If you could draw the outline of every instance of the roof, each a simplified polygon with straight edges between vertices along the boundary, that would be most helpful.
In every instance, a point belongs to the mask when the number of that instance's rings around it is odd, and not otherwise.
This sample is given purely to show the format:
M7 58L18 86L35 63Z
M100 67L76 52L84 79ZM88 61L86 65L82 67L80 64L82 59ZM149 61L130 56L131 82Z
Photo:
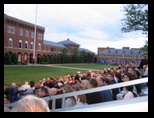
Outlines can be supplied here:
M68 48L66 46L60 43L58 43L51 41L44 40L44 45L54 46L57 47L64 48Z
M35 25L35 24L27 22L23 20L18 19L14 17L10 16L6 14L4 14L4 18L9 18L7 19L13 20L19 23L28 25L34 27ZM39 28L45 31L45 28L41 26L37 25L37 28Z
M139 50L135 49L107 49L109 50L102 51L97 54L144 54L145 52L138 49Z
M80 45L72 41L68 38L67 40L61 41L57 43L61 43L65 45L73 45L80 46Z
M79 48L79 51L84 51L88 53L95 53L87 49L83 48Z

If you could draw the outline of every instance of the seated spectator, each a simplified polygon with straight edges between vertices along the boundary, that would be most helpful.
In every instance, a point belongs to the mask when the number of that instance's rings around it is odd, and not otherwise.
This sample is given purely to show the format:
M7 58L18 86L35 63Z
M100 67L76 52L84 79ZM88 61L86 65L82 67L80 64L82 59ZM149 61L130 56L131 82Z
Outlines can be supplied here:
M12 102L12 97L11 88L9 84L6 84L5 87L4 94L5 94L8 101L10 101L11 104Z
M125 95L127 92L125 87L123 87L123 90L119 93L116 95L117 100L122 100ZM123 81L125 82L133 80L133 78L132 74L129 73L125 73L123 77ZM134 93L137 93L136 87L133 85L133 89Z
M13 107L11 110L11 112L50 112L49 106L48 105L44 99L37 97L33 95L27 95L25 96L17 102L18 103L14 106Z
M28 82L24 82L26 83L20 87L22 87L22 90L25 90L31 87L30 86L28 83Z
M29 88L24 92L25 96L27 94L33 94L34 92L35 86L35 82L34 81L30 81L30 88Z
M114 78L114 74L112 73L108 73L106 78L109 80L109 84L107 85L117 84L117 83ZM113 98L113 100L116 100L116 95L120 92L120 88L113 88L115 89L111 89Z
M71 107L75 106L76 102L76 100L74 96L70 96L66 98L64 107L67 108L67 107ZM69 85L65 85L64 88L64 92L67 93L73 92L73 90L71 86Z
M143 65L143 71L142 78L147 77L148 77L148 63L147 65Z
M17 102L20 98L18 95L18 88L17 88L15 83L12 83L11 93L12 95L12 103Z
M86 96L85 94L80 94L82 95L74 95L75 99L76 99L76 103L75 106L78 106L87 105L86 101L87 103ZM72 88L74 92L77 91L81 90L78 86L77 84L73 85L72 84ZM83 81L83 80L82 79L82 81ZM88 80L87 79L87 81L88 81Z
M49 96L49 91L47 87L43 86L39 88L38 92L38 96L41 97L45 97Z
M82 80L79 84L78 82L78 87L83 90L84 90L88 89L89 81L85 79L86 80Z
M133 91L134 87L135 86L131 85L129 86L124 87L126 88L126 94L124 96L123 101L125 99L129 99L134 98L139 96Z
M61 87L59 86L54 87L56 88L51 88L49 92L49 95L53 96L51 95L56 95L63 94L63 91L61 89L62 85ZM55 109L63 108L62 107L62 98L58 98L57 100L56 98ZM52 100L49 100L49 108L52 109ZM56 89L56 90L55 91L55 89ZM52 90L52 91L51 92L51 90Z
M100 92L93 92L91 93L85 94L87 99L87 104L91 104L100 103L102 102L102 97ZM97 81L95 80L97 79L90 79L89 81L89 85L88 89L96 88L98 85Z
M109 90L104 90L100 91L100 92L102 96L102 102L112 101L113 99L113 98L112 94L111 89L107 89ZM98 76L97 78L96 76L97 83L98 81L98 87L107 86L106 82L105 84L105 80L102 76Z
M7 98L5 94L4 97L4 105L7 104L11 103L10 102Z

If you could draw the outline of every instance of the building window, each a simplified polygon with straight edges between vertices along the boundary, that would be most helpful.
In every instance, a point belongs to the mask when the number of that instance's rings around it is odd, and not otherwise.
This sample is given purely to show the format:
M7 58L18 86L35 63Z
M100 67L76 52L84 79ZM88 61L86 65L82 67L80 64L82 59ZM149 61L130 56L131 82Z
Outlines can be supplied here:
M112 52L110 51L112 50L108 50L108 53Z
M27 55L25 54L24 56L24 60L27 60Z
M28 43L29 42L25 41L25 49L28 49Z
M25 33L26 38L27 37L29 36L29 32L27 30Z
M116 50L115 52L117 55L118 51L118 50Z
M41 44L39 42L38 46L38 50L41 50Z
M19 54L18 57L18 62L21 62L21 54Z
M22 48L22 42L23 41L19 40L19 48Z
M13 27L8 26L7 31L9 33L15 34L15 28Z
M19 31L19 35L21 35L22 37L23 33L23 30L20 29Z
M53 52L54 50L54 48L50 48L50 51Z
M33 49L33 42L31 42L30 49Z
M34 32L31 32L31 38L34 38Z
M41 39L42 41L42 34L38 34L38 39Z
M8 47L12 47L12 43L13 43L11 38L10 38L8 43Z
M8 26L7 31L9 33L11 33L11 27Z
M11 27L11 33L14 34L15 34L15 28Z
M138 53L140 54L142 52L139 51Z

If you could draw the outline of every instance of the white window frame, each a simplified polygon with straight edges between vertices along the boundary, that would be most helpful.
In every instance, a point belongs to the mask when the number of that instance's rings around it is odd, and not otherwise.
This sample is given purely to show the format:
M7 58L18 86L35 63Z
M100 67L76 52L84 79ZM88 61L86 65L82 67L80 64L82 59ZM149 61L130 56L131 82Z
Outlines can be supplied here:
M21 28L19 31L19 35L22 36L23 36L23 30Z
M25 49L27 49L28 49L28 41L25 41ZM26 47L27 47L27 48L26 48Z
M11 27L9 25L7 28L7 32L10 33L11 33Z
M33 47L33 42L31 42L30 49L33 49L34 45Z
M11 33L14 34L15 34L15 28L13 27L11 27Z
M22 49L22 40L19 40L19 48ZM21 46L20 48L20 44L21 42Z
M13 42L12 38L9 38L8 47L12 48Z
M29 37L29 31L25 31L25 37Z
M41 44L39 42L38 46L38 50L41 50Z
M31 38L34 38L34 32L31 32Z
M41 39L42 41L42 34L38 34L38 39Z

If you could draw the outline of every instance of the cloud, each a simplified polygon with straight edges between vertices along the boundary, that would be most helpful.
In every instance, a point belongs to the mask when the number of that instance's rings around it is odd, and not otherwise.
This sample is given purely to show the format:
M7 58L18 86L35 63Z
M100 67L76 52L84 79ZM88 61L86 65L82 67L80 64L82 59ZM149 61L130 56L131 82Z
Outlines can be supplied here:
M98 46L99 47L108 47L106 46L117 48L121 48L125 46L128 47L134 48L138 48L142 47L145 43L146 38L139 32L122 33L121 30L122 26L121 21L122 18L124 18L124 14L122 11L122 4L38 4L37 7L37 25L39 25L45 27L45 30L44 39L47 40L58 42L59 41L65 40L68 38L73 41L81 45L80 47L89 49L90 50L96 53L97 53ZM35 23L35 16L36 4L4 4L4 13L8 14L9 15L31 23Z

